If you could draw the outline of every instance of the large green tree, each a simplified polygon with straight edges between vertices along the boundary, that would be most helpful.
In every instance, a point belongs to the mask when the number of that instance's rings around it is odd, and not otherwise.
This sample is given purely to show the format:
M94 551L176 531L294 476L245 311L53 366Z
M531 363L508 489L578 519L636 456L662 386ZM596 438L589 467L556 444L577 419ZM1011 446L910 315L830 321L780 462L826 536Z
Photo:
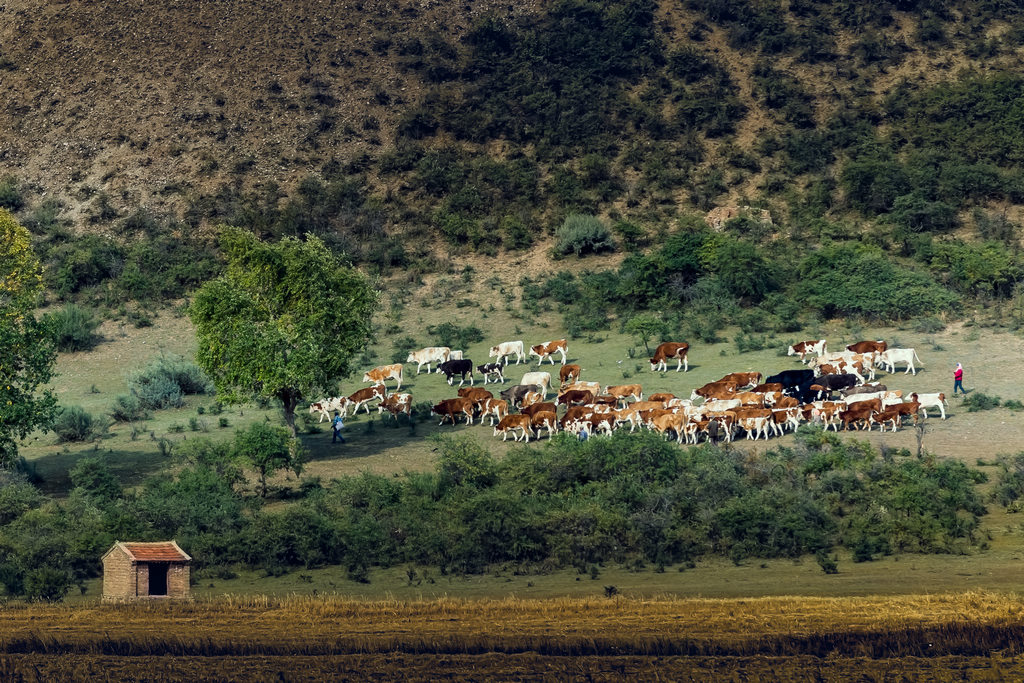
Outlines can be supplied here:
M10 468L16 460L18 443L39 426L45 428L52 422L56 407L56 397L48 390L39 391L52 377L56 351L52 336L44 324L35 318L34 310L42 285L41 267L32 249L30 235L6 210L0 208L0 468Z
M295 436L294 410L302 399L333 389L338 380L350 372L353 355L365 347L371 336L371 318L378 304L378 296L365 275L340 261L317 237L308 234L305 240L287 237L276 243L264 243L247 231L231 227L221 227L220 244L227 261L226 274L201 286L189 311L197 330L199 345L196 361L214 380L220 398L236 404L257 397L276 398L283 403L286 422Z

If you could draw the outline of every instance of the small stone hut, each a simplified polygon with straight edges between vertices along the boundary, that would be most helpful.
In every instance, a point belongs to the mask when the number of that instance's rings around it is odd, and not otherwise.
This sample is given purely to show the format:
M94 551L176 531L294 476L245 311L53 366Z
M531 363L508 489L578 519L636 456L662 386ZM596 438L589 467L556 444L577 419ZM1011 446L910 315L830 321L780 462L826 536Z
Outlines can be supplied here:
M129 601L153 599L190 598L190 557L173 540L164 542L117 542L103 555L103 601Z

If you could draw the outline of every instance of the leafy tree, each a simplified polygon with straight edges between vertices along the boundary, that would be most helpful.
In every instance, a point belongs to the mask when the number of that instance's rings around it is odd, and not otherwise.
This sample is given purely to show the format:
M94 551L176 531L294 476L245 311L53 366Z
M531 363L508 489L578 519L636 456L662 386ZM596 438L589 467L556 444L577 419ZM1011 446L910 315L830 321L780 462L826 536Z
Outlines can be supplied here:
M283 403L286 425L296 434L294 410L303 397L325 391L350 372L353 356L365 347L371 336L371 317L377 306L377 295L364 275L340 262L316 236L308 235L304 241L290 236L275 244L261 242L254 235L238 228L223 227L220 244L228 262L226 274L202 285L189 311L199 339L198 364L213 378L220 400L237 404L255 396L278 399Z
M17 443L35 429L49 425L55 415L56 397L48 390L39 391L52 377L56 352L52 336L45 325L33 316L36 299L43 285L40 265L32 250L30 234L5 209L0 209L0 468L11 468L17 455Z
M287 430L264 423L254 423L249 429L237 432L234 447L234 454L237 459L247 461L258 474L260 485L260 496L265 497L267 493L267 478L278 470L291 469L298 476L301 472L302 468L298 442L289 438Z
M624 332L632 336L640 339L645 346L645 350L649 353L650 351L648 343L652 338L665 336L668 330L668 326L665 322L651 314L640 314L631 318L625 323L623 328Z

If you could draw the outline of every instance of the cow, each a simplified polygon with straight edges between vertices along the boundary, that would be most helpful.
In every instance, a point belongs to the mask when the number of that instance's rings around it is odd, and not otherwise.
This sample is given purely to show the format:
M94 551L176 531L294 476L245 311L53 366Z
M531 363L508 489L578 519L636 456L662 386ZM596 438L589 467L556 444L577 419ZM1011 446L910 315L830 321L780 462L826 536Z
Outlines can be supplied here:
M907 368L904 374L912 373L916 375L916 369L914 365L914 361L921 362L913 348L893 348L881 352L879 356L879 364L886 366L886 371L890 373L894 372L896 363L907 363Z
M814 371L809 369L804 369L800 370L786 370L765 379L765 383L771 384L776 383L783 385L783 390L789 389L814 380Z
M735 382L738 388L757 386L760 382L763 375L759 372L737 372L729 374L718 380L718 382Z
M868 393L883 392L887 391L887 387L885 385L877 384L863 384L865 385L856 386L841 390L840 393L843 397L859 394Z
M637 384L632 384L628 385L611 385L605 388L605 393L616 398L616 406L620 400L623 404L628 403L629 398L639 401L643 400L643 394L641 385Z
M431 363L441 363L449 360L451 351L450 347L427 347L410 353L406 362L409 363L417 363L417 375L419 374L422 365L426 364L428 375L431 371Z
M382 413L386 411L393 417L397 419L398 413L403 413L411 418L412 404L412 395L408 393L393 393L386 396L378 405L378 414Z
M784 385L780 383L762 383L750 388L749 391L758 393L781 392L785 389Z
M457 423L456 418L458 414L462 414L466 417L468 425L473 423L473 412L474 402L466 398L458 398L442 399L440 402L432 407L432 412L441 416L441 422L438 423L442 426L447 419L451 419L453 426Z
M509 414L502 418L494 428L494 437L500 432L503 436L502 441L505 441L509 432L513 432L514 440L519 441L521 437L528 443L530 435L533 435L530 416L518 414ZM514 433L516 429L522 430L521 436Z
M873 414L869 417L869 424L868 429L871 430L871 424L879 424L880 431L884 432L886 423L891 423L892 427L891 431L896 432L901 420L901 416L898 410L894 408L890 408Z
M509 341L493 346L489 349L489 357L493 358L497 358L497 362L507 365L508 360L508 356L515 355L517 359L516 364L518 365L521 360L525 360L524 346L522 341Z
M551 364L555 364L553 354L557 353L561 353L561 363L563 366L566 362L567 350L567 339L560 339L532 346L529 354L538 356L538 366L540 366L545 358L550 359Z
M593 408L586 406L570 406L559 421L559 425L562 430L567 430L567 425L581 418L589 418L589 416L593 414Z
M484 378L484 382L485 386L492 378L495 382L499 381L504 385L503 366L499 363L489 363L477 366L477 370Z
M580 366L575 364L568 364L562 366L559 371L560 388L564 388L567 385L579 381L582 370Z
M687 422L686 415L674 413L668 413L655 416L651 419L651 428L655 431L664 436L669 432L675 432L675 439L681 444L684 439L684 428Z
M322 422L325 418L330 419L331 413L336 410L341 410L344 401L344 397L334 397L321 400L310 404L309 409L310 414L315 414L320 413L321 416L318 422Z
M460 376L460 388L463 384L468 373L472 387L474 383L473 362L468 359L461 359L459 360L449 360L441 363L437 366L436 373L441 373L445 374L449 385L453 385L453 380L456 375Z
M534 391L535 387L531 385L514 385L500 392L501 398L509 402L512 407L518 407L527 393Z
M854 353L865 354L870 354L881 353L887 350L887 343L884 341L878 340L880 341L860 341L846 346L846 350Z
M520 410L541 402L545 399L540 392L534 391L530 391L521 399Z
M698 397L702 397L707 400L713 398L721 398L730 397L737 392L738 385L734 382L711 382L693 390L690 399L695 401Z
M463 351L461 350L451 350L449 356L449 360L460 360L464 358Z
M594 394L595 397L601 394L601 384L598 382L585 382L577 381L560 389L559 393L564 393L565 391L576 390L584 390L589 391Z
M365 373L362 379L363 382L370 382L376 384L383 384L388 379L395 379L397 383L396 391L400 390L403 379L402 375L403 371L403 365L399 363L377 367Z
M539 387L543 397L546 397L550 387L551 379L550 373L546 372L529 372L524 374L520 382L522 385L533 385Z
M913 418L914 424L917 424L919 417L919 413L921 409L921 403L912 399L911 401L901 403L897 403L891 406L891 409L897 412L901 417L905 416L909 416Z
M554 401L555 405L564 405L585 404L593 402L594 398L593 392L586 390L567 390L559 394Z
M945 409L947 402L944 393L936 393L924 394L912 393L909 397L911 401L916 401L920 403L922 415L926 418L928 417L927 408L932 407L937 407L940 411L941 419L946 420Z
M683 367L684 372L688 372L688 360L687 356L689 347L688 343L670 342L665 342L657 346L654 355L650 360L651 371L667 371L667 361L674 358L678 360L676 373Z
M467 398L476 402L481 402L487 399L493 398L493 394L489 391L482 388L466 387L458 388L457 395L460 397Z
M495 418L499 421L504 417L509 414L509 405L507 401L499 399L489 398L479 403L481 411L481 425L485 416L489 418L489 425L493 427L495 423Z
M349 404L354 406L353 415L357 413L360 407L365 407L367 415L369 412L369 402L373 400L383 400L386 395L386 388L384 384L378 384L371 387L360 389L345 398L341 399L341 411L346 415Z
M817 391L826 395L822 398L830 396L833 391L839 391L853 387L857 385L857 376L847 373L845 374L835 374L823 375L815 380L813 384L809 387L811 391Z
M675 395L671 393L665 392L661 392L650 395L647 400L664 402L666 403L672 400L676 399Z
M549 439L558 430L558 421L556 413L552 411L539 411L531 415L531 426L535 433L536 438L540 439L540 429L547 429Z
M551 402L538 402L521 408L520 413L523 414L533 415L539 412L556 412L556 404Z
M787 426L791 426L794 431L799 427L801 413L798 406L772 409L772 413L770 425L774 430L777 436L782 436L785 432Z
M824 338L819 340L811 340L800 342L788 347L787 356L799 355L801 363L805 363L805 354L814 353L820 356L826 353L826 347L827 343Z
M851 404L839 414L839 419L843 425L843 431L847 431L851 423L855 424L860 423L867 426L870 430L870 419L873 414L881 411L881 401L877 399L870 401L865 401Z

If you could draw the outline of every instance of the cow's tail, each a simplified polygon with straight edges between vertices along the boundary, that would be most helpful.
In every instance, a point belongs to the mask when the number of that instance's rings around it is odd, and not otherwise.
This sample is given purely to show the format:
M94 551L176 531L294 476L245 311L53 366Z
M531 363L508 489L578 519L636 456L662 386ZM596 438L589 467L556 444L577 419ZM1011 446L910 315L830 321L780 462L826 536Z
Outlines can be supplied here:
M915 359L919 364L923 362L919 359L919 358L916 353L916 350L912 350Z

